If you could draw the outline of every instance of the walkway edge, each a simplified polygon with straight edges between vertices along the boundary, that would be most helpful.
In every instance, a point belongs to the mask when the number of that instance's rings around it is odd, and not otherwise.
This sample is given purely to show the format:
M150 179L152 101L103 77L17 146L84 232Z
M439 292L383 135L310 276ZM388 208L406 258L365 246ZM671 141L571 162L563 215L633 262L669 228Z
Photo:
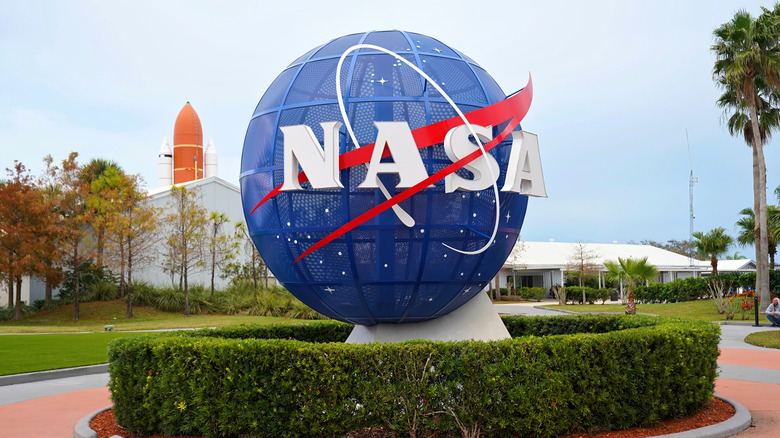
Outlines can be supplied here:
M95 374L100 374L108 372L108 363L95 365L60 369L3 376L0 376L0 387L11 385L36 382L47 380L57 379L80 376Z
M99 414L112 408L114 406L110 404L110 406L100 409L86 416L79 420L75 427L73 438L97 438L97 433L90 428L89 424L93 418Z
M736 434L746 429L751 425L752 419L749 410L740 404L729 399L715 395L718 398L732 405L735 409L735 413L731 418L719 423L701 428L691 430L672 434L655 436L650 438L725 438ZM90 421L101 412L111 409L113 405L107 407L94 412L81 419L77 424L74 431L74 438L97 438L97 434L89 426Z
M748 409L736 402L726 398L716 395L714 396L732 405L735 409L735 414L730 418L722 422L701 428L672 434L656 436L667 438L724 438L732 436L747 429L751 425L752 419L751 415Z

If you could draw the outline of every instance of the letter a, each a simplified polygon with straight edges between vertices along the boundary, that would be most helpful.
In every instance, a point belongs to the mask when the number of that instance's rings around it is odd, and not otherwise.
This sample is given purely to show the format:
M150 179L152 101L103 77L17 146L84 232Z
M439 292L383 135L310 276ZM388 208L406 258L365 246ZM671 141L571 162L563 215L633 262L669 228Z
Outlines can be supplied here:
M315 189L344 188L339 179L339 128L343 126L341 122L333 121L320 123L324 134L324 149L319 143L311 128L305 125L299 125L280 127L284 135L284 181L281 191L302 190L298 178L298 164L306 174L311 185Z
M501 190L503 192L513 192L535 197L547 197L543 175L537 135L524 131L512 131L513 143L504 186Z

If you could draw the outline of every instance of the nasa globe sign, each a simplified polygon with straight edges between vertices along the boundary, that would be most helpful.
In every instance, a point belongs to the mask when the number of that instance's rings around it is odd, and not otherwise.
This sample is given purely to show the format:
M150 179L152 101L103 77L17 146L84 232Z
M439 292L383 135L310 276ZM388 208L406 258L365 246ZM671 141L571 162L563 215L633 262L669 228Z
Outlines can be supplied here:
M328 317L360 325L419 322L446 315L475 297L499 271L518 238L526 210L528 196L546 196L536 136L520 130L519 123L528 110L533 93L530 78L526 87L508 98L492 77L473 60L435 39L412 32L384 31L347 35L309 51L287 67L271 84L254 111L244 142L240 180L245 216L252 240L274 276L302 302Z

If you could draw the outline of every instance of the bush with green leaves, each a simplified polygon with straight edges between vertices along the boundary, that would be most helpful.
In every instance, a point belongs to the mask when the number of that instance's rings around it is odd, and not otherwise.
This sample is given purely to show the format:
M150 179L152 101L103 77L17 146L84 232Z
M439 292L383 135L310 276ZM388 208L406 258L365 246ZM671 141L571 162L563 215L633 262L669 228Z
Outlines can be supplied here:
M90 301L90 292L98 294L98 299L107 292L108 284L113 284L115 288L118 288L118 279L116 275L106 267L93 264L91 260L86 260L79 264L77 269L71 264L65 278L63 284L58 293L58 298L66 302L72 302L77 278L78 280L80 295L80 299L84 301Z
M525 300L530 300L541 301L547 294L547 289L542 287L521 287L518 291L520 297Z
M640 286L635 289L635 299L639 302L650 303L676 302L698 300L696 299L706 298L709 294L706 278L696 277L696 278L677 279L668 283L655 283L644 286Z
M599 288L585 287L585 293L586 303L593 304L599 300L602 304L609 299L613 291L611 288ZM575 304L582 304L582 287L577 286L566 287L567 296L567 300Z
M248 326L117 339L110 347L110 385L117 422L136 434L203 435L209 437L250 435L259 437L338 436L367 427L382 426L401 435L456 436L471 430L490 436L528 436L547 437L579 430L621 429L692 414L705 405L713 395L717 366L719 327L707 323L638 316L605 316L579 315L550 318L536 317L503 317L512 339L490 342L441 342L419 341L359 345L343 343L353 326L332 321L296 325Z

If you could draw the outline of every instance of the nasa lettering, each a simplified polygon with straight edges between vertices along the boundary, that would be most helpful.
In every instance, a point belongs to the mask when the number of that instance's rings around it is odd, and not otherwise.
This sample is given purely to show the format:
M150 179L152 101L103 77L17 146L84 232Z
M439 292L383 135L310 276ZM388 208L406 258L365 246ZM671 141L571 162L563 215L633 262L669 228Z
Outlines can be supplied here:
M383 31L343 36L312 50L296 60L276 78L257 105L246 133L242 158L241 190L247 224L257 249L277 279L301 301L329 317L357 324L423 322L449 313L475 297L498 272L518 238L529 196L546 196L537 136L518 127L532 103L532 83L508 98L489 74L471 59L435 39L413 32Z

